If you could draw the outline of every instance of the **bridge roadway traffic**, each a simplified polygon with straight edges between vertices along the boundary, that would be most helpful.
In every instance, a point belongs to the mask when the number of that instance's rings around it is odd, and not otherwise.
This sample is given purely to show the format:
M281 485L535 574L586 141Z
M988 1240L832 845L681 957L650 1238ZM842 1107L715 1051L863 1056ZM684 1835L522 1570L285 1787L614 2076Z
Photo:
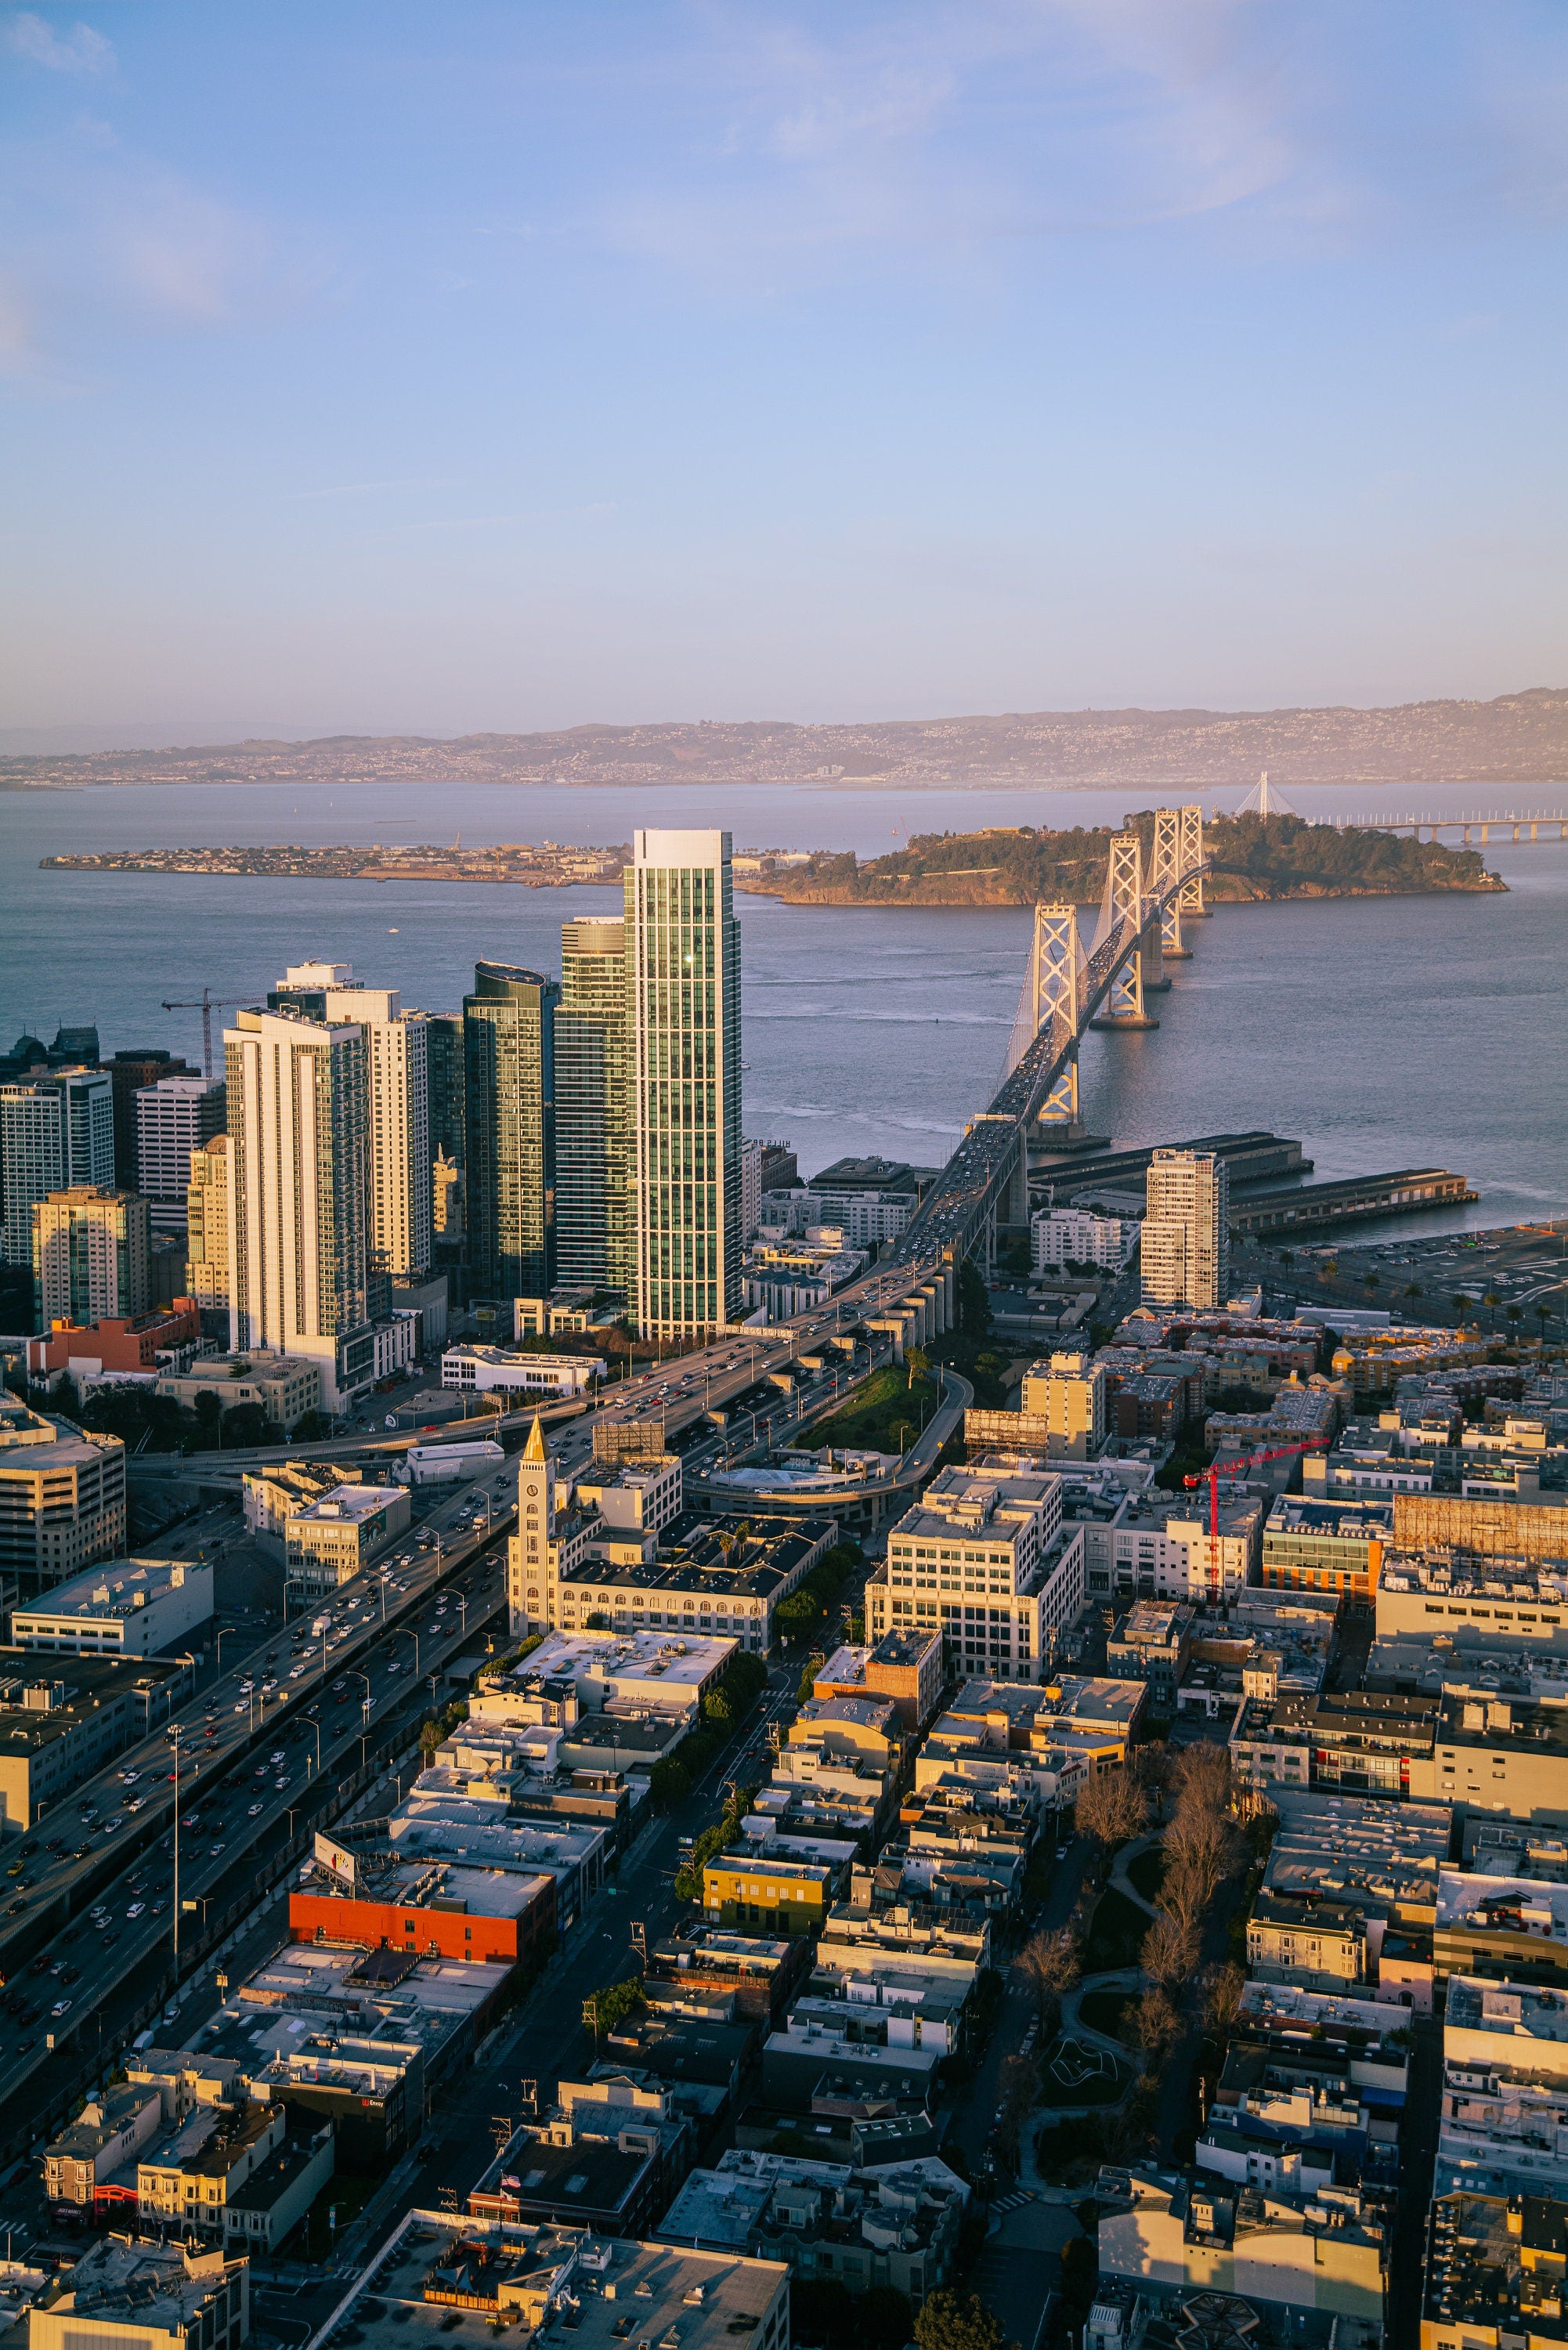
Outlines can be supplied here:
M985 1111L972 1124L898 1241L893 1259L910 1272L949 1250L960 1259L971 1249L1012 1175L1016 1151L1024 1146L1023 1138L1108 993L1117 973L1192 879L1210 868L1208 860L1183 871L1159 898L1145 898L1143 922L1136 926L1126 917L1087 960L1079 993L1076 1025L1058 1012L1048 1025L1043 1024Z

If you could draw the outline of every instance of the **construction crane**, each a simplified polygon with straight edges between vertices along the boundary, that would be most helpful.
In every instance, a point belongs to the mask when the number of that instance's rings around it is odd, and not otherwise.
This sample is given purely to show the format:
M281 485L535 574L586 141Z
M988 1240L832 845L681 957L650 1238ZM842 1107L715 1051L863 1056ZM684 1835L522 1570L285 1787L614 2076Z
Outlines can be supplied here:
M213 1076L212 1012L230 1008L254 1001L254 997L221 1000L211 998L210 990L204 987L202 996L199 1001L175 1002L163 999L161 1009L199 1009L202 1016L203 1077L210 1083Z
M1215 1460L1207 1470L1183 1478L1184 1486L1193 1489L1207 1482L1209 1489L1209 1577L1211 1585L1219 1580L1219 1516L1218 1484L1220 1475L1231 1475L1247 1468L1322 1449L1328 1440L1322 1436L1220 1461Z

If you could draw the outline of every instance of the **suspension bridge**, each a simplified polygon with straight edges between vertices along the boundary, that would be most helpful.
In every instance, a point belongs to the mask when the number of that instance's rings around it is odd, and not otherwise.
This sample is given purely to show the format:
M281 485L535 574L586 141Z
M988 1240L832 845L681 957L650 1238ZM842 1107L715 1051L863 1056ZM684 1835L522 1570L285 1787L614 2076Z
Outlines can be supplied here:
M1164 963L1189 956L1182 925L1206 917L1202 884L1207 871L1199 806L1156 810L1147 857L1141 835L1127 831L1112 837L1104 895L1093 941L1084 945L1076 906L1037 904L1030 951L1000 1087L987 1108L971 1120L962 1139L899 1242L894 1259L909 1266L949 1251L961 1259L981 1243L993 1253L997 1223L1028 1224L1027 1137L1036 1122L1065 1131L1079 1120L1079 1046L1089 1027L1142 1030L1158 1025L1147 999L1168 986Z

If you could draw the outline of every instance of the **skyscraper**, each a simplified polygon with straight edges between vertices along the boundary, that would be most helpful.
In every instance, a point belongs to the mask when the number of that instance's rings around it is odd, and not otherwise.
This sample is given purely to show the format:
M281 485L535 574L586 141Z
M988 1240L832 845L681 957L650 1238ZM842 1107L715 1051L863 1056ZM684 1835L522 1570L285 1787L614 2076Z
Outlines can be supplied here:
M108 1317L132 1317L146 1312L150 1300L151 1232L149 1201L139 1194L81 1184L50 1193L33 1207L35 1299L42 1326L58 1318L83 1325Z
M445 1274L454 1296L466 1295L464 1172L467 1148L466 1123L465 1030L462 1014L427 1014L430 1147L431 1164L433 1264Z
M229 1172L227 1133L216 1135L192 1153L187 1200L187 1285L189 1295L209 1311L229 1304L228 1212Z
M234 1351L262 1350L315 1357L321 1363L324 1399L334 1409L374 1376L374 1337L368 1310L369 1095L365 1036L358 1023L329 1023L283 1011L242 1011L224 1036L228 1120L230 1343Z
M31 1267L33 1261L33 1208L51 1192L86 1184L113 1190L115 1164L112 1086L107 1071L74 1066L39 1074L25 1082L0 1087L0 1254L12 1265Z
M738 1318L742 1302L742 1172L739 941L732 899L732 838L727 831L638 831L625 883L628 1004L633 1045L632 1114L636 1156L637 1317L641 1330L672 1336L703 1336Z
M634 1292L633 1157L630 1118L630 1040L627 1019L626 927L621 920L579 920L563 924L563 993L556 1016L556 1258L559 1282L615 1290L630 1305Z
M464 997L466 1149L465 1183L468 1283L471 1297L494 1300L545 1294L556 1279L555 1019L560 984L530 970L483 961L476 965L474 991Z
M193 1074L161 1076L135 1093L137 1188L149 1199L154 1232L184 1234L192 1153L225 1128L224 1087L222 1078L210 1081Z
M329 1024L358 1024L365 1038L369 1125L368 1190L368 1237L370 1249L391 1276L421 1279L432 1262L432 1236L427 1024L424 1014L401 1009L400 991L373 988L353 980L351 964L317 962L290 968L267 1000L273 1009L289 1008Z
M1228 1169L1224 1160L1213 1154L1156 1149L1147 1177L1146 1215L1141 1227L1140 1254L1141 1295L1146 1303L1203 1309L1224 1307L1229 1293L1228 1233Z

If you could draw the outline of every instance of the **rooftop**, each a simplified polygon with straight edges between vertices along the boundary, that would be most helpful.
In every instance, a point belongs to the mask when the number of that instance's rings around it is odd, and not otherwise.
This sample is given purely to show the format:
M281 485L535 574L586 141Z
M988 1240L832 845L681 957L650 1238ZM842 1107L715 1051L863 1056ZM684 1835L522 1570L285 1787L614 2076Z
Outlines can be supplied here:
M1496 2036L1498 2061L1529 2069L1533 2064L1528 2043L1545 2042L1568 2045L1568 1992L1508 1981L1494 1982L1457 1974L1449 1980L1446 2018L1447 2033L1463 2031Z
M1274 1502L1265 1524L1266 1535L1300 1534L1362 1541L1370 1538L1391 1541L1394 1520L1393 1503L1390 1500L1374 1499L1350 1501L1305 1499L1297 1495L1279 1495Z
M9 1648L0 1649L0 1755L34 1752L78 1729L107 1703L156 1691L161 1684L181 1680L191 1669L178 1659L123 1659Z
M123 2325L174 2333L194 2326L208 2302L244 2264L227 2260L222 2251L194 2252L144 2238L109 2234L87 2245L72 2265L57 2273L54 2285L38 2299L38 2309L57 2314L71 2313L99 2326ZM74 2330L90 2334L91 2324Z
M1528 1936L1568 1952L1568 1885L1537 1879L1516 1879L1474 1875L1446 1867L1439 1875L1436 1922L1438 1929L1463 1929Z
M1263 1884L1278 1895L1325 1894L1379 1915L1399 1905L1428 1909L1436 1898L1438 1871L1449 1856L1452 1825L1450 1807L1314 1793L1282 1786L1270 1791L1281 1820L1269 1857Z
M722 1668L737 1645L730 1636L672 1638L656 1631L615 1633L552 1631L526 1659L502 1673L483 1675L473 1712L480 1720L498 1713L493 1700L513 1687L548 1677L609 1684L650 1683L669 1691L672 1701L695 1700L710 1677Z
M297 1512L290 1522L291 1528L316 1522L333 1521L361 1523L372 1518L390 1502L402 1496L404 1488L348 1483L335 1485L330 1491Z
M189 1577L204 1577L210 1596L212 1570L181 1561L158 1558L130 1557L103 1563L56 1586L30 1603L19 1606L15 1613L23 1618L70 1616L94 1620L124 1618L184 1587Z

